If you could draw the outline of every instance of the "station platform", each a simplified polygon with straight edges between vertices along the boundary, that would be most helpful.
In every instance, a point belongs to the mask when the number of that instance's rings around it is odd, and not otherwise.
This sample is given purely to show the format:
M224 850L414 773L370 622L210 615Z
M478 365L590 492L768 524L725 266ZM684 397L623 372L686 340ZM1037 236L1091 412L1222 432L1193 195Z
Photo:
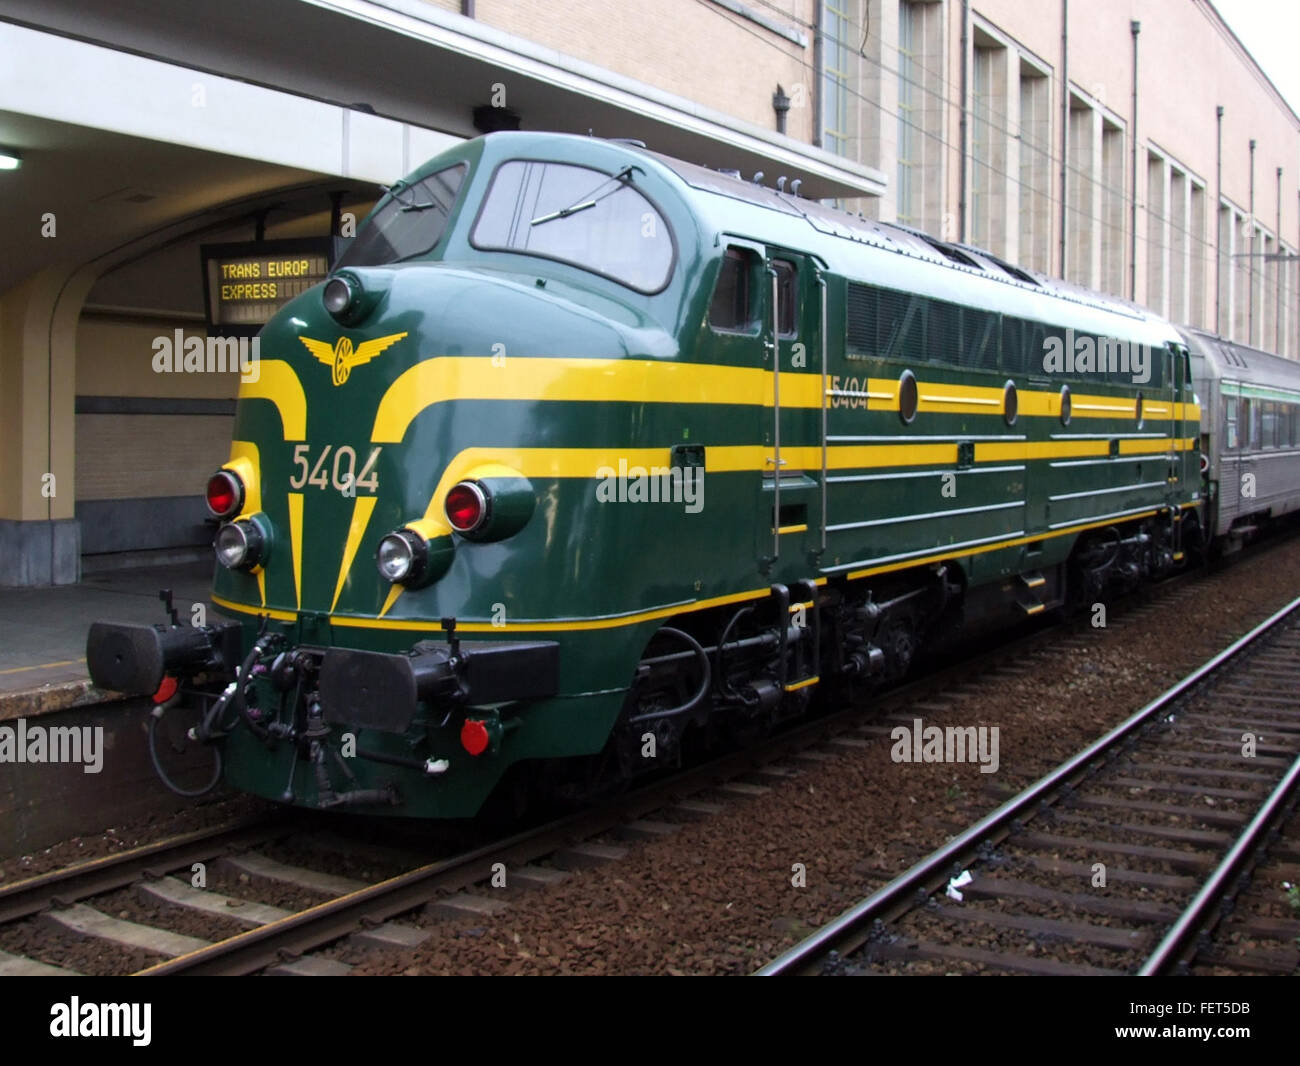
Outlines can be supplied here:
M210 558L200 562L121 569L89 574L80 584L41 589L0 588L0 720L39 714L102 701L107 696L90 685L85 658L86 636L92 621L105 620L151 624L165 621L164 606L158 595L160 589L172 589L174 606L183 622L188 623L194 602L204 603L210 619L216 616L208 598L214 565Z

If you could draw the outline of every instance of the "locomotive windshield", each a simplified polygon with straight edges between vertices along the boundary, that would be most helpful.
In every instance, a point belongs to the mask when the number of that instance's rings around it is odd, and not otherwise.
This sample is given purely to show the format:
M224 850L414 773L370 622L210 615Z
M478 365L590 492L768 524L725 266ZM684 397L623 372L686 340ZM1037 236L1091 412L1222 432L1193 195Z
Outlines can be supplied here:
M673 262L673 244L667 223L652 203L630 184L633 175L630 167L613 175L583 167L554 163L515 160L504 163L497 169L471 238L477 248L518 252L559 260L602 275L643 293L657 292L667 284Z
M390 188L388 198L373 215L335 265L335 269L351 266L376 266L398 262L429 253L441 239L466 172L465 164L457 164L410 184L400 181Z

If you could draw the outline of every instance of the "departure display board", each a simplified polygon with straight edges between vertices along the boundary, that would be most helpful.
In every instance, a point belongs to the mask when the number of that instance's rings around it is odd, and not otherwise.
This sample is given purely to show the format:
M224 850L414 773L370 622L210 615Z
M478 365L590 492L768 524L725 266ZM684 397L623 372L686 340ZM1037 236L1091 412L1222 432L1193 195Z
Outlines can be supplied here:
M202 253L206 305L209 332L218 335L253 334L267 322L284 304L325 279L334 256L334 240L328 237L203 246Z

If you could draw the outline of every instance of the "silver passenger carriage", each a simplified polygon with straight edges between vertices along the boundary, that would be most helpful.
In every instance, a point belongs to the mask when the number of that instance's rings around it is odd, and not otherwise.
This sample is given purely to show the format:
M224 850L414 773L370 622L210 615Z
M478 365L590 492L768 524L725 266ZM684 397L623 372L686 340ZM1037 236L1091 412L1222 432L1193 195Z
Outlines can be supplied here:
M1201 402L1201 449L1209 483L1210 511L1208 518L1210 534L1227 551L1235 550L1267 521L1300 510L1300 364L1196 329L1182 328L1181 332L1190 348L1194 389Z

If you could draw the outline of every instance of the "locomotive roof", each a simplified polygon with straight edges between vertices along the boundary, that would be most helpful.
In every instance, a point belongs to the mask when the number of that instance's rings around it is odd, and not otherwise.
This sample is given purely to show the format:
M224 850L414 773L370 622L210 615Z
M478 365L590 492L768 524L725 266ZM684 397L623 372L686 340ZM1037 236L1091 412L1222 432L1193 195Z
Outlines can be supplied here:
M860 276L867 264L860 252L864 248L900 258L916 268L899 270L899 262L881 263L877 257L870 274L882 277L881 284L903 287L1007 313L1107 333L1138 334L1147 342L1161 344L1178 338L1171 324L1136 304L1019 267L975 246L944 241L909 227L872 220L741 178L733 172L716 171L641 148L635 150L660 162L698 195L693 200L727 232L735 232L738 211L708 207L708 201L724 200L773 213L766 224L755 222L772 243L782 243L779 237L810 228L818 235L810 248L808 239L789 246L822 254L830 268L851 278ZM846 250L836 255L836 244Z
M446 152L417 171L417 176L451 158L479 159L493 167L511 158L551 159L610 170L621 160L647 162L661 178L673 186L705 232L713 236L726 234L817 256L831 272L852 280L916 293L1078 331L1156 346L1181 339L1172 324L1136 304L1018 267L974 246L953 244L904 226L870 220L799 196L649 150L639 143L562 133L503 131L482 136Z

